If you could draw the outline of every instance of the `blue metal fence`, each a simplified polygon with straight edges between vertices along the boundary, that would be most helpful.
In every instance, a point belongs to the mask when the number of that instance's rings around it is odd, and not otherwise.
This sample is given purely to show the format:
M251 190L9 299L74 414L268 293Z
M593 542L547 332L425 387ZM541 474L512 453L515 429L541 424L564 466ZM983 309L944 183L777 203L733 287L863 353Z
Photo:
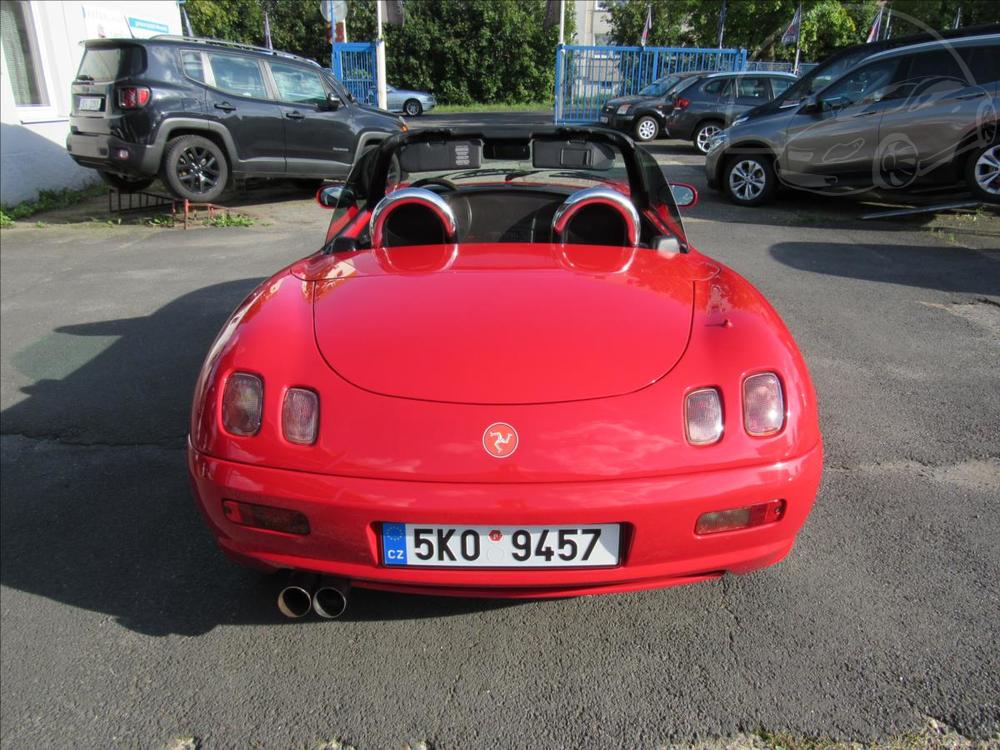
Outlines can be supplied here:
M555 117L556 123L581 123L598 121L600 107L609 99L618 96L634 94L654 80L673 73L691 71L737 71L746 68L747 52L741 49L673 48L567 45L557 49L556 70Z
M377 72L375 42L334 42L332 46L332 69L335 75L358 101L369 104L377 104Z

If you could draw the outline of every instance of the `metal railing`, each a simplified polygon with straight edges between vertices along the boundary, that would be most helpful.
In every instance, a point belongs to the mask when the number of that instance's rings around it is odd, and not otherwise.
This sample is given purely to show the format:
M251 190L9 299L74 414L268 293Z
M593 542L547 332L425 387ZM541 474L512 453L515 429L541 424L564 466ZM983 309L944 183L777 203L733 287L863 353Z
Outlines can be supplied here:
M602 104L613 97L634 94L657 79L673 73L692 71L737 71L745 69L748 53L742 49L727 49L564 45L557 49L556 66L555 117L556 123L580 123L597 121Z

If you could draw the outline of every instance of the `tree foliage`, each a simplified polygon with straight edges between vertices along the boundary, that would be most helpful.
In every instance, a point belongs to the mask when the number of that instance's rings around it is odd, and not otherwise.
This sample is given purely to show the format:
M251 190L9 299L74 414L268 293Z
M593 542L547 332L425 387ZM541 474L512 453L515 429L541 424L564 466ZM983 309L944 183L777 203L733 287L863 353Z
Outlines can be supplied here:
M547 100L552 97L558 29L542 29L545 0L406 0L406 21L403 27L383 26L387 47L387 76L395 85L433 91L446 103L515 103ZM351 0L347 26L350 39L374 39L375 19L375 0ZM566 5L567 39L572 33L574 17L571 4Z
M612 39L619 45L638 45L648 6L652 6L653 24L649 44L657 46L682 46L715 47L722 0L618 0L610 7ZM801 47L803 60L820 60L839 47L864 42L878 7L877 0L803 0ZM794 15L800 0L728 0L724 47L746 48L754 59L791 60L794 56L794 47L781 44L781 37ZM957 9L962 5L962 26L1000 22L1000 0L890 0L887 6L893 10L892 36L900 36L926 30L951 28Z
M558 29L542 29L545 0L406 0L406 21L403 28L385 25L387 78L397 86L434 91L442 103L515 103L541 101L552 98ZM258 45L263 44L263 12L267 8L274 47L309 57L328 67L331 53L318 0L187 0L186 6L195 34ZM375 0L349 0L348 35L352 41L367 41L375 39ZM566 34L569 39L575 26L571 3L566 3Z

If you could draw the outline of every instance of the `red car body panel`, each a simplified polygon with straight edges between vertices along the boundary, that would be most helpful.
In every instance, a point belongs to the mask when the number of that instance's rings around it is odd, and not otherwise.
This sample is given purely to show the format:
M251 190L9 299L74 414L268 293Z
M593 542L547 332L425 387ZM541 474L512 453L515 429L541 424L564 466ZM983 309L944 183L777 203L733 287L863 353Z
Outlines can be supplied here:
M804 363L786 327L762 296L734 272L696 252L662 256L651 250L536 244L382 249L308 257L260 285L237 309L209 353L196 388L190 439L190 469L200 504L222 548L235 559L269 569L296 568L345 577L356 585L428 593L530 597L631 590L701 580L727 572L742 573L777 562L787 554L813 503L821 474L822 452L814 392ZM459 524L624 524L621 564L615 567L516 570L388 567L380 563L378 528L384 522ZM765 371L779 374L786 399L785 427L773 437L750 437L743 428L740 390L745 376ZM225 378L236 370L260 375L264 383L263 423L258 435L232 436L222 428L220 398ZM302 537L239 526L221 514L223 498L293 509L306 513L313 531ZM701 537L693 532L700 513L750 505L785 498L788 510L777 524ZM695 447L686 441L683 403L685 394L710 385L722 393L724 434L717 444ZM312 446L293 445L280 435L283 391L300 385L320 394L319 438ZM516 455L497 461L480 444L484 427L499 420L515 425L521 438ZM449 316L434 298L461 300L462 315ZM492 310L510 333L496 338Z

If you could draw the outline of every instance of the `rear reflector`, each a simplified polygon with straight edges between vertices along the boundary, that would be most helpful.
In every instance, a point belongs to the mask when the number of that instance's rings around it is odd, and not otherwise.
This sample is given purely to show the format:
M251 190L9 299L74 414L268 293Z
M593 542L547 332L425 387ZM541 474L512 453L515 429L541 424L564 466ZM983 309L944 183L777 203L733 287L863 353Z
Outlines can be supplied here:
M232 434L240 436L248 436L256 434L261 427L263 387L261 379L257 375L236 372L230 375L225 384L222 402L222 419L225 429Z
M704 535L750 528L776 522L780 520L784 515L786 504L784 500L778 499L761 504L729 510L709 512L701 515L696 522L695 533L699 535Z
M222 502L224 514L229 521L244 526L292 534L303 535L309 534L310 530L308 520L305 515L297 511L269 506L248 503L227 499Z

